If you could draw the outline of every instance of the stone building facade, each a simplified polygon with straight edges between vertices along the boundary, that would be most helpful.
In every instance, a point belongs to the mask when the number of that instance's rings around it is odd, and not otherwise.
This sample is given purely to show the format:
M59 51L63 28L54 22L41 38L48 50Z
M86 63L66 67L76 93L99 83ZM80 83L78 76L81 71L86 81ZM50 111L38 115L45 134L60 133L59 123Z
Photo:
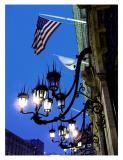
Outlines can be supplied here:
M78 5L73 7L74 18L77 19L86 20L87 24L75 24L78 44L78 50L79 52L86 47L91 46L92 52L88 57L89 61L89 66L81 67L85 69L82 70L82 76L86 83L86 86L91 89L90 95L92 98L96 97L103 105L103 110L101 115L90 112L91 121L93 122L93 133L98 136L99 143L94 145L96 149L98 155L118 155L118 64L117 60L118 54L118 5Z
M26 140L23 139L16 135L10 131L6 129L5 136L5 154L8 155L43 155L44 153L44 143L38 139Z

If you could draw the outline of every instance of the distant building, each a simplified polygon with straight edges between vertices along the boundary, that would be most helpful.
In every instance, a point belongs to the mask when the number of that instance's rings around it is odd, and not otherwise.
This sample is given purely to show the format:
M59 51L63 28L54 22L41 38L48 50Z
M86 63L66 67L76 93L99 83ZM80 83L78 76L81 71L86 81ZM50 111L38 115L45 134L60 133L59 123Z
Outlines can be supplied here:
M43 155L44 153L44 143L38 139L33 139L28 142L31 143L33 147L34 145L35 151L35 155Z
M43 155L44 153L44 143L38 139L26 140L25 140L20 137L16 135L10 131L6 129L5 134L5 154L8 155Z

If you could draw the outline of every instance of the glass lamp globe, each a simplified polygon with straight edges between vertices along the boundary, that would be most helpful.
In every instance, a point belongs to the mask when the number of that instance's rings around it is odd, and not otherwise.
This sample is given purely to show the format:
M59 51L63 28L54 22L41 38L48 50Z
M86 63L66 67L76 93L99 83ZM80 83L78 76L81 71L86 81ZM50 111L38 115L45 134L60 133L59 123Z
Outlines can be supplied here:
M39 106L41 101L40 102L40 98L39 91L34 90L33 93L33 103L38 106Z
M67 151L66 147L64 150L65 154Z
M78 142L78 147L81 147L82 146L82 142Z
M69 129L71 132L75 129L75 125L76 121L72 119L72 120L69 121Z
M77 128L76 128L72 131L72 135L75 139L76 138L79 132Z
M47 114L48 113L52 110L51 109L53 101L51 98L48 98L44 100L44 110Z
M64 136L65 134L66 127L61 124L58 128L59 132L59 136Z
M35 88L34 88L32 92L33 96L33 100L34 104L38 105L37 106L41 104L41 101L42 103L45 99L47 94L48 89L46 85L43 84L43 81L42 84L39 84L39 82Z
M67 129L64 137L66 138L64 139L67 139L69 138L69 131Z
M22 112L25 107L26 106L27 106L28 99L29 97L27 93L23 92L22 92L18 94L18 103L21 110Z
M58 109L62 109L61 110L65 107L65 101L66 95L65 94L60 92L60 94L59 92L56 96L56 100L58 105Z
M77 148L75 146L73 149L73 152L77 152Z
M50 131L49 129L50 137L53 143L55 136L55 130L52 128Z

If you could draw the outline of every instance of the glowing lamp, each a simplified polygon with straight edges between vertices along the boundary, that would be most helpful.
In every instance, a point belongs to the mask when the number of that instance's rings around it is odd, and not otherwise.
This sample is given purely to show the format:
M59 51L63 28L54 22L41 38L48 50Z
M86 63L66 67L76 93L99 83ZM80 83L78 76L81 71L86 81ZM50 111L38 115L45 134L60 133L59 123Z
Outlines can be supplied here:
M65 94L60 92L60 94L59 92L56 96L56 100L58 105L58 109L62 109L61 110L65 107L65 98L66 98Z
M51 98L47 98L46 100L45 98L44 105L44 110L47 114L48 113L52 110L51 109L53 101Z
M72 119L72 120L69 121L69 130L72 131L75 129L75 123L76 121Z
M77 152L77 148L75 146L73 149L74 152Z
M18 100L19 106L21 109L22 111L26 105L27 106L28 99L29 97L27 93L23 92L22 92L18 94Z
M67 149L65 147L64 152L67 152Z
M38 105L42 104L41 103L46 97L48 89L47 86L42 83L43 84L38 84L33 90L32 92L33 96L33 100L34 104Z
M82 142L78 142L78 147L81 147L82 146Z
M55 130L52 128L50 131L49 129L50 137L53 143L55 136Z
M64 139L67 139L69 138L69 131L67 129L64 137L66 138Z
M72 131L72 135L75 139L76 138L79 132L77 128L76 128Z
M64 136L66 131L66 127L61 124L58 128L59 132L59 136Z

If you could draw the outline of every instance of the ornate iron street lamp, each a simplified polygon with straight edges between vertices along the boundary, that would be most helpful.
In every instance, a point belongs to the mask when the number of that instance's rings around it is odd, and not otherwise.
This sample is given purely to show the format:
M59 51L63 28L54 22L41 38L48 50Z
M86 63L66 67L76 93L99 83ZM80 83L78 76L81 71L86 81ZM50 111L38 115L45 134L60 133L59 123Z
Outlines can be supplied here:
M53 128L49 130L51 140L53 141L51 142L54 142L55 134L55 130Z
M24 91L18 94L18 101L20 108L20 112L23 112L23 110L27 105L28 100L29 96L28 93L25 92L25 89Z
M67 93L64 93L60 91L60 81L61 73L57 71L54 65L52 71L48 71L47 75L48 87L42 80L42 83L38 82L38 83L34 89L32 90L33 100L35 107L34 111L32 112L25 112L24 109L26 107L29 97L28 93L26 93L24 89L24 91L18 94L18 100L20 108L20 112L23 114L32 114L32 115L31 119L36 123L40 125L43 125L59 121L61 122L61 124L58 128L60 139L61 140L55 141L55 129L51 128L49 132L50 136L52 142L58 142L60 147L65 150L65 154L68 149L71 149L71 152L74 154L79 152L81 154L86 151L85 150L89 149L87 147L90 142L91 145L94 141L94 137L93 133L90 137L89 131L91 134L92 132L89 127L85 127L85 119L86 113L89 109L97 114L102 113L103 109L103 107L101 103L95 98L91 98L86 95L83 92L83 86L78 87L79 82L79 78L81 63L84 58L86 54L91 53L91 48L89 47L84 49L77 58L78 58L77 64L75 72L75 78L72 85L70 89ZM87 100L79 113L69 119L66 119L66 115L70 110L73 105L75 100L79 95L84 95L87 99ZM54 117L51 119L43 119L43 117L48 117L52 109L52 106L54 101L56 101L58 106L59 114ZM83 114L82 123L81 129L78 129L76 125L76 120L74 119ZM67 107L65 104L65 100L66 102L67 98L74 89L74 93L72 99ZM41 108L44 107L44 113L41 113ZM65 125L63 124L67 124L70 126Z

